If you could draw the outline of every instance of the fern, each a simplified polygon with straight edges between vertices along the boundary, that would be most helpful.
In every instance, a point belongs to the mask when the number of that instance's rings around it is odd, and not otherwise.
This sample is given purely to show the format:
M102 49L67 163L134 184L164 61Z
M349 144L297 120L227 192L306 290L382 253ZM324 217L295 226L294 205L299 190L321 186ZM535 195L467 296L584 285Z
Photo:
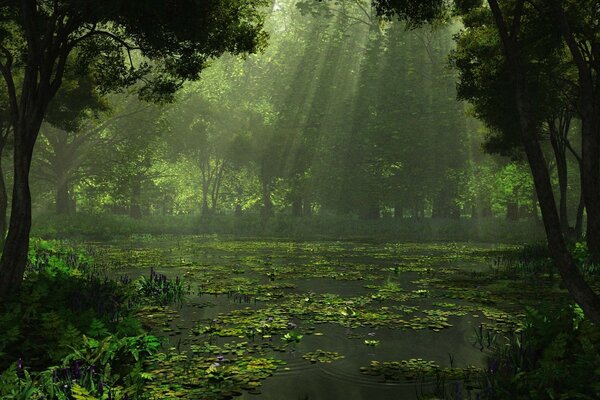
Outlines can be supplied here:
M103 322L95 318L94 318L91 323L89 329L88 327L87 335L94 338L100 338L108 336L110 333Z
M71 394L74 400L96 400L96 397L95 397L89 393L89 391L82 387L77 384L73 384L73 385L71 389Z

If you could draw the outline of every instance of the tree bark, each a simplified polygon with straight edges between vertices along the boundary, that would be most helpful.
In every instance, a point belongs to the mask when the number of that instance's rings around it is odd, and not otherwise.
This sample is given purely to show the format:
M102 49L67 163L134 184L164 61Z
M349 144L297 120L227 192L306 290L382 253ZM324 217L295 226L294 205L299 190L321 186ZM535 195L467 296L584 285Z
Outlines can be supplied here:
M0 245L4 244L5 239L8 226L7 216L8 204L8 195L6 185L5 177L3 168L1 164L2 149L0 149Z
M55 201L56 209L56 213L60 215L65 215L70 214L71 210L71 201L69 192L69 188L67 182L63 179L57 180Z
M597 65L591 60L586 60L582 52L582 47L594 49L600 45L597 41L588 37L581 40L590 40L581 47L572 29L564 8L560 1L552 0L551 4L555 21L571 54L574 63L578 71L579 95L579 112L582 123L582 149L581 153L582 167L582 190L587 216L587 227L586 240L592 261L600 262L600 99L598 99L598 85L595 76L600 72Z
M531 210L534 221L537 227L538 226L539 226L541 222L540 219L538 212L538 203L537 193L535 187L534 187L532 192L531 201Z
M18 290L21 284L27 261L30 229L31 229L31 195L29 185L29 174L34 144L34 140L28 139L32 136L37 136L30 131L35 129L35 124L27 130L27 125L23 123L20 129L15 129L14 165L14 179L10 220L8 232L0 261L0 296L7 296ZM37 128L35 132L39 132L39 123Z
M568 212L567 207L567 197L568 171L566 153L566 145L564 141L566 132L561 132L562 126L558 127L555 125L555 121L549 121L548 124L550 132L550 139L554 154L556 163L559 186L559 214L563 233L568 232L569 228ZM568 124L563 128L568 129Z
M585 207L584 204L583 196L581 194L580 196L576 217L576 222L574 230L575 238L578 240L582 238L583 236L583 216Z
M137 176L132 177L131 188L130 207L130 211L129 213L131 218L136 219L141 219L142 215L141 204L141 177L136 175Z
M303 200L303 216L306 217L311 217L313 212L312 207L311 201L309 199L305 198Z
M292 206L291 213L292 211L292 216L297 217L301 217L302 215L302 199L295 195L292 201Z
M515 221L519 219L519 206L517 202L513 201L508 201L506 205L506 219L510 221Z
M267 218L271 216L273 212L273 206L271 198L271 186L269 182L263 181L262 186L262 200L263 202L262 217Z
M582 308L587 317L596 324L600 325L600 298L586 282L566 247L557 210L547 165L538 138L538 131L533 122L531 108L531 100L529 96L526 82L525 71L520 58L517 44L514 38L518 31L521 17L519 13L523 6L523 0L519 1L516 8L516 15L512 25L514 30L510 34L499 6L496 0L488 0L502 43L505 56L510 69L514 88L516 106L519 113L519 118L522 141L532 174L543 218L550 254L568 291L572 297Z
M396 204L394 208L394 218L397 219L402 219L403 217L403 209L402 205L398 204Z
M5 146L10 132L10 126L6 126L3 133L0 137L0 245L3 245L5 240L8 226L7 216L8 206L8 196L4 171L2 164L2 157L4 153Z

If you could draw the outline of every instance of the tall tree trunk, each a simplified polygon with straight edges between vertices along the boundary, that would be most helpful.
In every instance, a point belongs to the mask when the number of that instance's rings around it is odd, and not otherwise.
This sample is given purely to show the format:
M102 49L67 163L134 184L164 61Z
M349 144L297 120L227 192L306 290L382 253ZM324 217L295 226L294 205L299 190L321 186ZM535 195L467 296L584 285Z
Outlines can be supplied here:
M68 185L65 179L58 178L57 183L56 182L55 197L56 213L60 215L65 215L70 214L71 208L70 202L71 202Z
M574 230L575 238L578 240L582 238L583 236L583 216L585 207L584 204L583 196L581 194L580 196L576 217L576 222Z
M131 186L130 209L129 213L131 218L136 219L141 219L142 215L141 204L141 186L142 184L140 175L135 175L132 179Z
M6 124L0 137L0 246L4 244L8 227L7 213L8 209L8 193L6 185L6 181L2 160L7 141L11 130L10 124Z
M566 147L561 136L565 134L565 132L559 132L559 128L555 125L555 121L550 121L549 123L550 137L556 163L559 186L559 214L563 232L565 233L569 231L569 226L567 206L567 195L568 175L568 171L566 153Z
M597 149L599 136L598 128L600 124L590 122L586 123L582 122L585 127L581 131L588 131L582 134L582 160L583 164L582 179L583 186L582 191L587 214L587 222L586 241L591 257L594 262L600 262L600 158L600 154Z
M27 261L30 231L31 227L31 195L29 185L29 174L35 140L28 139L37 136L30 131L35 129L35 123L31 125L22 122L20 129L15 129L14 164L14 181L12 195L11 211L9 227L0 262L0 297L9 295L20 288ZM38 123L36 132L40 132Z
M397 219L402 219L403 217L403 207L398 202L394 207L394 218Z
M5 179L4 170L2 166L1 161L3 150L4 149L0 148L0 245L4 244L6 233L8 226L7 216L8 204L8 196Z
M313 212L312 207L311 201L305 197L303 200L303 216L306 217L311 217Z
M551 4L556 24L571 54L574 63L578 71L580 115L582 123L582 149L581 153L582 165L582 189L587 216L587 229L586 240L592 261L600 262L600 100L598 96L598 88L596 75L600 72L597 65L591 61L587 61L582 52L582 47L591 48L593 52L600 44L592 39L592 43L585 42L585 46L581 46L572 30L562 1L552 0Z
M537 128L533 122L531 107L531 100L528 95L525 73L514 36L510 35L497 0L488 0L497 27L501 38L503 48L513 81L516 105L519 115L521 137L533 177L545 227L549 250L552 258L567 289L572 297L582 308L587 317L596 324L600 325L600 298L586 282L566 247L562 232L546 161L539 143ZM512 27L518 28L524 1L520 0L516 6L516 15ZM514 29L511 35L516 35L519 31Z
M371 204L373 205L364 206L359 212L359 218L365 220L372 220L379 219L380 217L380 209L378 205L376 204Z
M262 215L263 217L267 218L271 216L273 212L273 206L271 198L271 186L269 182L263 180L262 187L262 200L263 204Z
M533 218L536 225L537 226L539 226L541 221L540 220L538 212L538 200L537 193L534 186L531 197L531 209Z
M292 200L292 207L291 212L292 210L292 216L297 217L301 217L302 215L302 200L299 196L295 196Z
M519 219L519 206L517 202L511 200L507 202L506 207L506 219L510 221L515 221Z

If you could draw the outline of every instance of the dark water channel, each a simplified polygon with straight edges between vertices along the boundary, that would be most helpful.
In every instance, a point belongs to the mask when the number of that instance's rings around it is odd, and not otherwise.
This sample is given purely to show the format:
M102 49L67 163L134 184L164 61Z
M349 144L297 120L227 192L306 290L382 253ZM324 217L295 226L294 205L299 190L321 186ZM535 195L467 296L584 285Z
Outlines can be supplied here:
M178 351L185 352L198 340L188 333L196 325L240 308L261 309L268 303L250 296L242 298L228 294L209 294L196 290L196 286L213 287L240 276L257 285L282 282L290 283L293 287L282 289L283 297L308 294L317 295L335 294L345 299L352 299L373 295L379 286L383 287L391 282L404 294L430 290L432 294L424 298L409 298L402 305L423 310L434 309L443 299L422 280L424 276L440 277L431 270L469 271L484 267L486 260L472 256L469 245L364 244L336 242L291 243L283 242L225 241L212 238L190 238L136 239L120 243L95 245L109 258L111 264L121 265L111 273L117 275L128 274L134 276L148 273L150 266L170 277L185 276L193 289L182 306L174 308L178 313L171 323L172 331L164 334ZM304 336L297 345L284 352L273 352L272 356L284 360L286 364L278 369L273 376L263 381L259 394L242 393L241 399L353 400L416 399L436 384L430 378L418 381L388 381L384 377L361 374L360 369L375 360L380 362L419 359L436 362L440 367L483 366L484 356L473 344L474 332L481 322L480 315L466 315L449 315L446 320L451 326L441 329L400 329L396 326L367 326L349 327L334 321L315 324L315 333ZM344 358L328 363L312 363L302 358L303 353L323 349L341 354ZM399 304L397 300L384 299L367 306L375 309ZM365 346L364 338L374 338L380 342L377 346ZM213 338L216 344L227 342L232 338ZM269 277L268 271L276 271L276 278ZM358 269L362 276L352 275ZM228 273L233 269L239 270L236 274ZM210 284L202 280L210 278Z

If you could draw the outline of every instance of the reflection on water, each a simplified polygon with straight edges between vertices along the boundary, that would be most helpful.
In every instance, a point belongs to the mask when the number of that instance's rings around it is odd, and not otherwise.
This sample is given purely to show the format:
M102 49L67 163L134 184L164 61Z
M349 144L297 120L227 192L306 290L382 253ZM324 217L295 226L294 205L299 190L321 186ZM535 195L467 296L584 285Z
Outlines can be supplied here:
M347 299L374 294L372 286L392 281L405 293L424 288L423 282L415 283L423 274L418 268L445 268L449 265L460 266L456 259L447 257L448 249L427 247L421 251L413 245L403 253L401 246L336 243L330 246L320 243L310 246L293 243L280 248L240 245L236 242L228 242L232 245L207 246L203 241L166 239L156 243L128 243L103 248L113 251L119 249L126 254L126 265L114 273L119 274L127 273L134 276L146 273L149 265L170 276L187 276L193 287L208 276L212 279L230 279L232 270L255 285L268 283L274 280L292 283L294 287L283 289L284 295L309 293L320 294L333 293ZM264 382L259 394L243 394L241 399L280 399L304 400L415 399L430 386L436 385L434 381L408 382L388 382L383 376L375 377L361 374L359 368L376 360L381 362L414 359L433 361L442 367L476 365L483 366L483 355L471 344L471 336L480 322L471 315L447 317L452 326L436 332L430 329L393 329L385 327L348 327L334 321L315 325L315 334L307 335L295 346L286 351L267 354L284 360L287 364ZM248 296L198 294L194 289L170 326L178 328L169 333L171 342L177 344L179 351L189 351L191 345L199 341L188 333L198 322L207 321L240 308L262 309L267 303ZM310 363L301 356L318 349L340 353L345 358L329 363ZM435 299L408 300L404 304L417 304L422 309L434 308ZM321 269L325 278L297 272L309 268ZM363 341L367 336L380 341L378 346L367 346ZM360 269L366 278L347 276L356 269ZM232 341L232 338L212 338L217 344ZM398 265L415 267L393 272ZM276 270L277 278L268 274ZM143 254L153 254L150 260ZM249 339L233 338L239 342ZM470 260L470 267L477 264ZM268 340L280 340L276 337Z

